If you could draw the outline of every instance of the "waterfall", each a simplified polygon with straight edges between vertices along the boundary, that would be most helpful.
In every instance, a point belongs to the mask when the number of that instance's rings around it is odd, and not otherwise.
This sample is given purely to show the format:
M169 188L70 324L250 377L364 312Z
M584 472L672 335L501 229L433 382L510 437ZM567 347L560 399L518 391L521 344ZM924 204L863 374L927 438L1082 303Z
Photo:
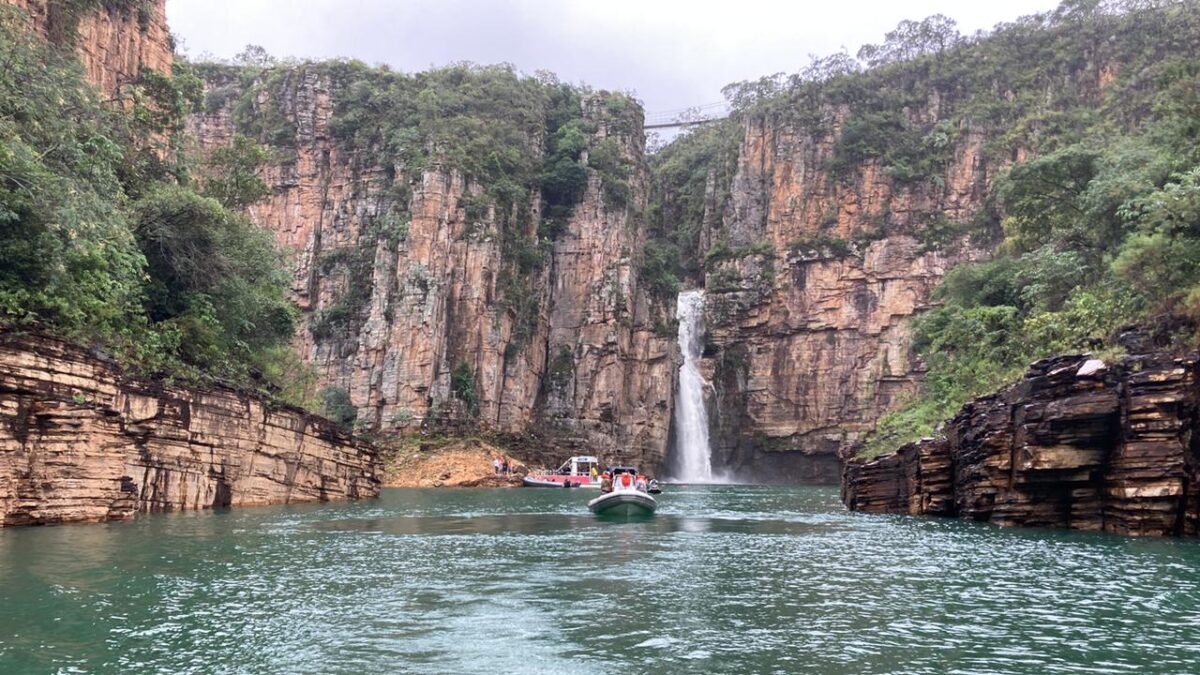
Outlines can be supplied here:
M688 290L680 293L677 300L678 342L684 361L679 371L677 393L674 415L675 429L675 463L678 480L686 482L709 482L713 479L710 452L708 419L704 396L708 385L700 375L699 364L703 349L704 292L700 290Z

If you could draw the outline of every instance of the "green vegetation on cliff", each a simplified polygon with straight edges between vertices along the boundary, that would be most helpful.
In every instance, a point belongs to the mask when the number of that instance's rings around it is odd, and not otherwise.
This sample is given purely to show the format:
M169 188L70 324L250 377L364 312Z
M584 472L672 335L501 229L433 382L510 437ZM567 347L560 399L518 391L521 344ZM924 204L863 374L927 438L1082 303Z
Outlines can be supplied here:
M954 268L934 294L940 305L916 320L914 346L927 362L930 371L918 395L903 408L883 418L865 453L877 454L928 434L967 401L1015 380L1030 361L1058 353L1117 350L1116 333L1135 324L1158 337L1161 346L1195 346L1200 309L1200 96L1200 17L1191 3L1102 3L1066 2L1053 14L1017 23L967 47L1013 78L1015 97L984 107L985 99L977 96L970 109L990 111L989 123L1005 131L990 144L991 151L1033 157L1013 164L996 178L989 200L1002 240L992 261ZM1095 91L1030 86L1083 67L1108 71L1112 75Z
M48 36L53 43L60 46L73 47L78 26L83 17L96 11L102 9L116 15L131 15L135 13L140 28L144 31L150 26L154 12L153 0L53 0L47 3L48 23L47 21Z
M705 251L700 250L702 233L720 225L734 175L742 128L738 120L732 119L701 127L661 149L650 158L652 191L648 217L648 240L643 271L653 293L673 298L681 279L699 277L703 271Z
M567 217L585 192L589 167L603 178L609 208L624 208L631 168L621 155L621 146L638 131L639 108L626 94L594 91L585 87L561 83L552 75L524 76L508 64L484 66L462 63L410 74L351 60L278 63L260 48L251 46L230 64L200 63L193 67L209 85L206 106L210 113L229 105L239 133L273 147L294 148L299 121L288 107L290 96L305 78L316 77L328 83L334 104L328 131L350 156L386 169L397 183L394 198L405 202L409 185L428 169L456 170L481 187L486 199L473 214L481 218L492 205L500 225L528 224L532 219L530 195L537 194L542 198L543 235L556 233L554 221ZM584 115L584 106L594 106L594 114ZM607 131L597 138L600 123Z
M120 91L117 102L104 101L86 82L75 58L31 36L19 11L0 6L0 326L45 328L68 337L105 346L129 366L142 372L191 377L218 377L244 384L292 382L295 369L286 344L292 332L293 310L285 295L286 279L270 238L232 210L261 189L244 163L255 154L246 144L218 161L217 172L227 176L227 183L198 183L190 177L196 169L174 145L185 116L199 104L200 81L182 64L168 77L149 71Z
M914 322L914 346L929 368L917 397L881 420L865 451L876 454L926 434L968 400L1014 380L1031 360L1061 352L1116 349L1115 333L1133 323L1178 343L1193 343L1200 312L1200 9L1193 0L1066 0L1055 10L997 26L993 31L964 37L946 16L903 22L879 44L817 60L793 77L778 75L727 87L734 120L703 127L672 143L653 157L650 260L676 260L669 273L699 277L702 264L757 254L754 237L764 232L769 208L749 186L738 211L729 189L742 139L788 148L819 161L804 168L822 172L829 181L808 180L805 199L863 190L867 172L881 172L893 190L933 209L918 218L885 210L881 216L860 216L848 226L834 213L792 248L796 253L815 248L835 258L853 254L848 242L898 234L915 236L926 250L952 250L967 243L994 251L991 261L954 268L934 295L936 306ZM987 195L972 196L976 212L963 222L951 221L938 209L949 189L949 170L969 149L988 173ZM707 274L710 288L724 279L725 267L714 264ZM745 222L746 213L757 214L765 222Z
M203 63L194 66L208 84L206 107L210 113L229 108L239 134L271 147L285 159L294 152L301 123L296 117L296 93L307 80L328 88L333 106L327 131L358 170L381 169L390 185L383 195L385 218L362 230L354 252L330 251L323 261L323 274L346 272L348 290L332 305L313 316L312 333L319 341L353 332L363 319L376 245L390 236L392 248L406 235L413 191L425 171L456 171L464 177L468 192L461 202L469 238L493 238L501 245L503 262L497 282L501 303L515 320L509 350L523 349L539 317L542 271L553 241L560 237L588 186L590 173L600 178L604 207L614 212L628 209L633 164L625 155L627 147L640 141L640 109L628 96L559 82L552 74L523 75L509 65L481 66L465 63L408 74L347 59L316 63L278 63L260 48L250 47L231 64Z

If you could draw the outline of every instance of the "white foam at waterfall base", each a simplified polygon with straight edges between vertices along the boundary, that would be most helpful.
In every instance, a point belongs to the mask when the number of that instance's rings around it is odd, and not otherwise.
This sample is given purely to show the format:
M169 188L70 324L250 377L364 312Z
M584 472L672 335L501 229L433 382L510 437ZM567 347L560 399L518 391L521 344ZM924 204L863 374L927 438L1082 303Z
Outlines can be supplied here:
M675 430L675 480L683 482L713 482L707 410L705 404L705 393L709 385L702 377L699 368L704 342L704 294L701 289L681 292L677 301L677 318L679 322L678 343L684 360L679 372L674 416Z

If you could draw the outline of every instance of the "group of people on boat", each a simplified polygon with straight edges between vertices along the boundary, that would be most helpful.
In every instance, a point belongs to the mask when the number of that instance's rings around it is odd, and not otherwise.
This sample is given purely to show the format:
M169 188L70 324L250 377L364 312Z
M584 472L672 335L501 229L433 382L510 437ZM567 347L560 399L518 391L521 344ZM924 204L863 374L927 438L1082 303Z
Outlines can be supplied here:
M588 508L594 513L608 515L623 515L627 516L652 514L656 510L657 502L651 495L660 492L656 482L649 479L632 466L614 466L603 472L600 485L600 496L588 501Z
M578 487L601 488L603 492L613 492L615 480L629 481L619 487L624 490L635 491L639 490L644 493L655 494L661 492L656 481L649 477L641 474L635 467L616 465L605 467L597 456L582 455L569 458L555 471L533 471L523 477L523 484L530 487Z
M631 467L616 467L602 473L600 477L600 489L602 493L612 492L614 488L631 489L645 493L658 492L658 485L656 480L650 478Z

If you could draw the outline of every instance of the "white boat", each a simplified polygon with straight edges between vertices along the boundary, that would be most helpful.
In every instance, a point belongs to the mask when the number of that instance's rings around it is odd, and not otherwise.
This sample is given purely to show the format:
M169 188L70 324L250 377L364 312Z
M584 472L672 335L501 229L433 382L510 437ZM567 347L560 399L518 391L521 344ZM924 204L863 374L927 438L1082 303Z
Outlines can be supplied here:
M599 466L599 458L592 456L578 456L569 458L556 472L538 471L532 472L523 478L523 484L527 487L556 488L570 488L574 487L595 488L600 488L600 481L591 476L592 469Z
M629 467L617 467L612 470L612 488L588 502L588 509L598 515L632 516L653 514L657 506L656 500L647 492L644 480L639 480L636 469Z

